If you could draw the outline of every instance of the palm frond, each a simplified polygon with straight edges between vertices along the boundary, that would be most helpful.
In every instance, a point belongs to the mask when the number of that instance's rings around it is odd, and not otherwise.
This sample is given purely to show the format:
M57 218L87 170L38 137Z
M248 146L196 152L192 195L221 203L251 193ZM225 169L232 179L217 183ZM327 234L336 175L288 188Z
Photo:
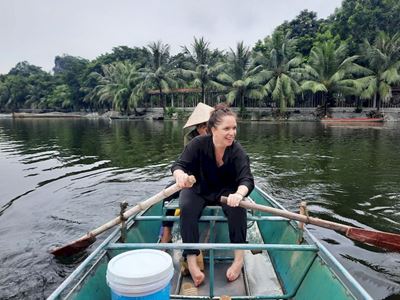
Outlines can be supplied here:
M389 100L392 96L392 90L390 85L385 82L381 81L379 84L378 90L382 101L385 102L389 101Z
M310 90L311 91L314 93L321 92L328 92L328 91L325 85L319 82L313 81L304 81L301 85L301 89L304 91Z
M368 77L362 78L355 81L362 87L361 91L360 96L361 99L370 99L377 93L378 89L378 82L376 77L374 76L370 76Z
M280 77L277 77L276 79L276 83L274 87L273 88L271 95L273 100L278 101L281 97L283 93L282 92L283 87L282 86L282 81Z
M226 100L228 104L232 104L236 98L237 96L237 91L235 90L233 90L229 92L226 96Z
M392 67L384 71L381 75L381 79L391 85L392 84L396 84L400 82L400 76L398 70L398 69Z

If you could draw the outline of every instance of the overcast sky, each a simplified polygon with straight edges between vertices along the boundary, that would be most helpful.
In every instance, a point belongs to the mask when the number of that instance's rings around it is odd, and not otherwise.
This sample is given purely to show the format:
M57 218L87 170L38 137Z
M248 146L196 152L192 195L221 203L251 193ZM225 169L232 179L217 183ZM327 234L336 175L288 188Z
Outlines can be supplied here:
M286 20L291 20L298 15L301 10L306 9L317 12L318 18L325 18L333 13L336 7L340 6L341 0L191 0L72 0L0 0L0 74L7 73L19 61L27 61L48 71L53 68L55 56L65 54L91 59L111 51L113 47L124 45L131 47L147 46L150 42L159 40L170 45L172 54L179 52L182 45L190 46L193 42L193 37L203 37L210 42L211 48L225 49L234 48L237 42L242 41L249 46L254 46L255 42L271 34L274 28Z

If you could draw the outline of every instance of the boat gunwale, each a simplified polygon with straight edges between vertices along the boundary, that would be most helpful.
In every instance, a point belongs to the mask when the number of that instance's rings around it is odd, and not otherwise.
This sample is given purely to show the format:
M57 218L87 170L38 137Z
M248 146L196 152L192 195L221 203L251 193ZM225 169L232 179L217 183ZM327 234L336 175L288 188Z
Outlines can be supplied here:
M250 247L263 247L272 250L286 250L290 251L289 247L296 251L304 250L317 252L315 258L319 257L336 276L342 283L346 290L352 293L355 298L371 300L373 299L355 279L333 255L318 240L307 228L304 228L305 240L310 245L276 244L242 244L249 249L253 249ZM128 246L129 243L120 244L116 243L120 235L120 228L116 228L76 269L53 291L47 299L59 299L62 293L66 292L66 297L70 296L83 281L87 276L89 271L94 268L103 257L111 250L121 249ZM286 211L287 210L271 196L256 185L255 189L270 202L271 205ZM136 221L136 218L141 216L147 212L151 207L150 207L131 217L127 220L127 228L130 229ZM230 244L215 244L208 243L206 244L195 244L198 249L204 245L204 249L211 249L212 246L233 248ZM298 222L283 218L279 218L285 221L288 221L288 225L296 229ZM163 244L165 245L154 246L166 249L176 249L176 245ZM190 299L211 299L210 297L196 296L190 296ZM244 296L236 299L260 299L256 296ZM142 243L142 246L151 245L151 243ZM130 243L138 246L141 243ZM77 277L83 273L82 279ZM180 297L184 300L189 297Z
M196 250L196 249L203 250L231 250L235 249L246 250L250 250L293 251L307 251L318 252L319 250L318 246L309 244L310 245L286 244L252 244L248 243L238 244L234 243L234 247L229 243L175 243L177 244L169 243L164 244L158 243L110 243L106 246L105 250L124 250L139 249L143 248L147 246L151 249L156 249L181 250L185 249Z
M303 231L307 235L304 237L306 241L310 243L309 238L319 249L318 256L321 258L337 277L342 281L344 286L348 287L357 299L374 300L371 296L345 268L333 255L308 229L304 227ZM267 197L270 202L274 205L282 210L289 211L278 202L270 195L264 191L257 185L255 187L263 196ZM298 221L294 221L292 222L299 223Z
M45 300L51 300L58 299L67 287L71 286L66 295L65 298L69 296L84 279L86 278L86 273L94 267L107 253L108 249L105 247L112 242L111 241L115 241L119 239L121 231L120 228L115 228L105 240L98 246L94 250L84 261L80 263L76 269L70 274L68 276ZM140 212L136 215L131 216L126 222L126 225L128 229L134 225L135 221L135 217L143 214L148 211L152 207L149 207L144 210ZM77 280L77 276L82 274L83 272L85 276ZM75 279L78 281L74 283Z

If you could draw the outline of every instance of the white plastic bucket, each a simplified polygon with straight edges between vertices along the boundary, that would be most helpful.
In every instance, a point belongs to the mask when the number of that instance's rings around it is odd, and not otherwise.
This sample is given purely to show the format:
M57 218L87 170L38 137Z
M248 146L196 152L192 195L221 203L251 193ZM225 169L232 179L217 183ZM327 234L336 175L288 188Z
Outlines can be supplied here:
M125 252L111 259L108 265L106 277L108 285L111 289L112 300L160 300L169 299L170 291L170 281L174 272L172 258L165 252L157 250L143 249Z

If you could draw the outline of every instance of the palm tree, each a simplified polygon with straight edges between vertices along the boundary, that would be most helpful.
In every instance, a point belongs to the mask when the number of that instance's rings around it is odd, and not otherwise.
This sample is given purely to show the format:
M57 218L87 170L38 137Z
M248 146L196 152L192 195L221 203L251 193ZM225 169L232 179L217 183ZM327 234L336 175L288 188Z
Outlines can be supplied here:
M369 99L374 98L374 106L379 111L381 105L381 101L388 102L392 95L392 85L400 82L399 67L400 69L400 32L390 37L382 31L377 37L377 38L372 46L366 39L364 43L364 57L368 63L368 68L366 71L366 76L356 80L356 85L360 93L360 97L363 99Z
M133 81L137 75L135 65L126 61L124 62L118 62L108 65L103 65L102 68L103 74L95 73L94 74L99 83L93 90L93 95L97 96L101 105L112 106L115 110L119 110L124 113L128 112L129 107L133 107L136 113L137 99L134 93L134 88Z
M181 82L177 77L177 72L173 67L173 63L170 59L169 48L171 47L167 44L162 44L159 40L158 42L154 42L148 45L149 50L150 50L148 54L150 63L143 68L139 69L136 80L134 81L136 98L143 97L150 89L157 89L159 93L159 98L165 111L165 103L163 93L168 91L172 88L177 88Z
M39 103L39 107L48 108L56 108L71 109L72 107L72 93L70 87L66 84L62 84L54 87L53 91L46 97L42 99Z
M294 54L294 40L289 39L279 31L273 34L272 37L265 40L266 47L264 51L256 53L255 65L261 65L263 68L257 75L259 81L263 83L261 91L264 95L270 95L275 102L279 103L281 112L285 111L288 105L294 105L295 97L301 90L298 81L300 78L299 67L302 62L302 58Z
M206 103L206 91L210 89L215 90L220 90L224 89L224 85L216 79L222 72L224 68L224 64L220 62L224 57L222 53L217 50L211 51L209 47L209 42L206 42L203 37L199 39L195 37L192 45L192 51L185 46L183 50L186 60L183 64L183 68L180 69L180 73L184 79L192 83L195 87L199 87L201 90L201 97L203 102Z
M363 72L363 68L354 62L359 56L355 56L347 57L347 45L343 43L337 47L333 41L327 41L312 48L308 62L303 69L303 75L305 79L302 83L301 87L304 91L309 90L315 93L319 92L323 94L324 108L324 115L327 115L327 107L334 104L334 93L347 95L352 94L356 94L354 87L354 82L352 79L352 75Z
M237 45L236 50L230 49L227 65L226 64L227 72L225 73L221 73L217 78L231 89L227 96L227 102L231 104L236 100L240 102L241 107L244 107L244 103L245 97L256 99L260 99L264 96L260 91L260 85L255 78L254 74L258 72L258 67L252 69L251 60L251 55L252 53L249 47L244 46L243 42L239 42Z

